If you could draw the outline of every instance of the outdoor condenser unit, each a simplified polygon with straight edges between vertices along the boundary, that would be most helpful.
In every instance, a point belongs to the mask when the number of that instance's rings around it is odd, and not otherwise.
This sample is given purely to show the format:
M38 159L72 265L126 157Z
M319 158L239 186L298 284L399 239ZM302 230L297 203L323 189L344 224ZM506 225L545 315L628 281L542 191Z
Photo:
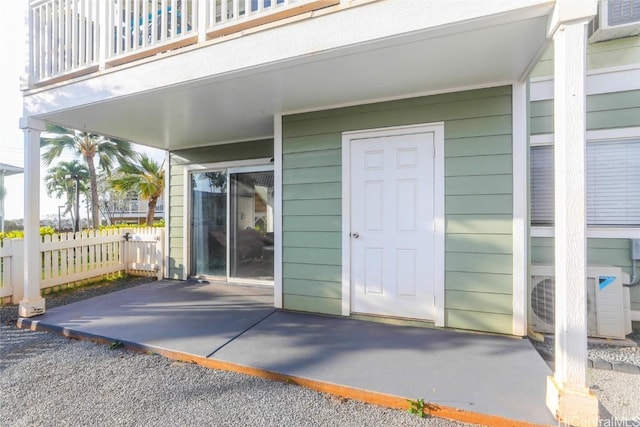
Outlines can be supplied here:
M598 5L597 15L594 17L589 26L589 42L597 42L632 36L640 34L640 0L601 0Z
M610 266L588 266L587 271L587 320L588 336L603 338L624 339L626 335L632 332L631 325L629 288L622 285L629 282L629 276L618 267ZM547 265L532 265L529 292L529 322L533 331L544 333L554 333L555 317L555 274L553 266Z

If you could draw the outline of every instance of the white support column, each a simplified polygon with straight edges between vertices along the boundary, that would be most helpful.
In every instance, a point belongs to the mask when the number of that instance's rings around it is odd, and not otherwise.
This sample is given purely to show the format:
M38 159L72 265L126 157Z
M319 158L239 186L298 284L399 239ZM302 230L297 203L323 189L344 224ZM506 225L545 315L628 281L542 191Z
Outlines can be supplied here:
M547 405L560 422L575 426L596 425L598 421L598 401L587 385L587 313L586 290L586 173L585 148L586 124L586 50L587 28L590 18L588 9L582 10L574 8L574 0L559 1L553 33L555 62L554 67L554 107L555 229L555 372L553 377L549 377L547 389Z
M512 333L518 336L527 336L527 292L529 280L529 237L528 193L529 179L527 166L529 146L528 139L528 108L529 102L527 82L518 82L513 85L512 101L513 157L513 299L512 306L513 310Z
M282 129L282 114L274 114L274 121L274 210L273 208L274 216L274 307L279 309L283 308L283 274L282 270L283 250L283 223L282 218L283 212L282 189L283 161L282 146L283 142Z
M40 255L40 236L39 232L40 214L40 136L46 125L41 121L27 117L21 119L20 126L24 133L24 164L25 168L24 181L24 229L25 233L24 242L24 297L19 303L19 316L24 317L36 316L45 312L45 302L40 293L41 268Z

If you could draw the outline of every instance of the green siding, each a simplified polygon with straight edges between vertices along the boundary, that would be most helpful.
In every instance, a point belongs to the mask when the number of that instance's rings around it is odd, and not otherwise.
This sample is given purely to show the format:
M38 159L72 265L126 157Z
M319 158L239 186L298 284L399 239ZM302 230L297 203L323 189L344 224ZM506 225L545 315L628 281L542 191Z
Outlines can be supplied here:
M191 190L184 187L184 165L212 163L273 157L273 140L265 140L252 141L175 151L170 154L169 201L169 257L168 278L182 279L185 272L190 274L189 267L184 265L184 247L189 244L184 239L184 208L186 201L186 194Z
M445 193L451 196L458 195L478 195L501 194L511 195L513 187L512 180L506 179L501 175L487 175L483 176L459 176L447 177L445 180Z
M467 329L506 334L512 334L512 318L511 314L504 314L490 313L478 311L461 310L453 309L447 309L445 313L445 322L447 326L452 328Z
M631 240L627 239L612 239L590 238L587 242L587 258L589 264L610 265L619 266L628 274L632 275L631 244ZM532 238L531 251L531 262L542 264L553 264L554 260L554 238ZM640 310L640 287L636 286L631 288L631 304L633 310Z
M487 312L511 315L512 311L512 296L508 294L500 294L476 292L471 291L447 290L446 293L447 306L451 310L479 311L480 307Z
M169 264L167 270L168 277L174 279L182 279L184 270L183 244L184 244L183 227L184 221L183 217L185 198L184 199L183 179L184 167L171 162L170 166L169 183L169 221L168 225L169 241Z
M300 295L292 293L285 293L283 296L283 306L289 310L311 312L332 315L341 315L341 301L337 298L327 298L314 295ZM318 282L317 286L323 286L322 282Z
M445 219L445 232L448 234L462 233L463 234L506 234L511 235L513 228L512 219L512 215L454 215L448 214Z
M266 139L265 140L238 142L240 143L224 144L197 148L173 151L171 154L171 160L172 164L200 164L241 160L265 158L269 158L273 157L273 139Z
M438 122L445 122L445 148L446 316L446 324L451 327L505 333L511 333L512 281L512 147L511 86L502 87L415 98L286 116L283 120L283 302L285 309L337 314L341 312L341 208L341 156L342 132L383 127Z
M619 39L596 43L590 43L587 47L587 69L591 70L596 69L637 64L640 60L640 37L629 37L627 38ZM549 76L553 75L553 46L551 44L532 72L531 77L535 78Z
M587 130L640 126L640 90L617 92L587 96ZM545 100L532 102L530 111L531 121L531 134L538 134L553 133L553 100Z
M510 254L512 254L513 240L511 235L489 234L447 234L445 244L448 252L475 253Z

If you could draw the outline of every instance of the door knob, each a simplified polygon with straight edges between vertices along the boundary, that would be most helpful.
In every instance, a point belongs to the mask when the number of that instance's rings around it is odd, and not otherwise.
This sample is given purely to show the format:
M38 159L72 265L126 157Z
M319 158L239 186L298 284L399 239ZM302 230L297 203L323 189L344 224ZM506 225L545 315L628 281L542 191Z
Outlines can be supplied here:
M354 239L358 239L360 236L358 232L353 232L355 233L351 233L351 235Z

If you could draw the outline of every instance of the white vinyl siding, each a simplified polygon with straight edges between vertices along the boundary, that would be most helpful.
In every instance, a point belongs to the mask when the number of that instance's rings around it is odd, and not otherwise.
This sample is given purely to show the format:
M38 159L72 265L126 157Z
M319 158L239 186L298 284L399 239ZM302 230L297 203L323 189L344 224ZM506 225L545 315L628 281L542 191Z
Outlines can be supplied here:
M640 226L640 139L615 141L595 141L587 143L587 221L589 225L600 226ZM532 225L552 225L554 212L553 157L553 145L531 147L531 213Z

